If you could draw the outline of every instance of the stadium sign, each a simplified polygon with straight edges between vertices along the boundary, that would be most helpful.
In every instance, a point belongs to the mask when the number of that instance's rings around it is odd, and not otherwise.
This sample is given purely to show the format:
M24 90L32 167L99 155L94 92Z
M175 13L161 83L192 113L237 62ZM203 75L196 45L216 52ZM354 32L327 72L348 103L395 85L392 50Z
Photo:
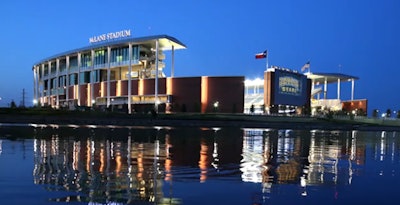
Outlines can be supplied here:
M283 94L295 95L297 96L301 95L301 84L300 80L295 78L291 76L284 76L279 78L279 92Z
M98 43L98 42L114 40L131 36L131 31L130 29L128 30L123 30L115 32L111 32L109 33L103 34L89 38L89 43Z

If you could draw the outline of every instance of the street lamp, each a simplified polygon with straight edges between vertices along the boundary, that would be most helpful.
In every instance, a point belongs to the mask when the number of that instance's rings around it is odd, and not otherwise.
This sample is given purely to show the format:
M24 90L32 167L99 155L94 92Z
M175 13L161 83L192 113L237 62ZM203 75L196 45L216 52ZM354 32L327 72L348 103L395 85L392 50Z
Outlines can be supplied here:
M33 101L33 105L34 107L37 106L38 102L36 99L33 99L32 103ZM1 97L0 99L1 101Z
M219 103L217 100L216 103L215 101L213 105L214 109L214 112L217 112L218 111Z

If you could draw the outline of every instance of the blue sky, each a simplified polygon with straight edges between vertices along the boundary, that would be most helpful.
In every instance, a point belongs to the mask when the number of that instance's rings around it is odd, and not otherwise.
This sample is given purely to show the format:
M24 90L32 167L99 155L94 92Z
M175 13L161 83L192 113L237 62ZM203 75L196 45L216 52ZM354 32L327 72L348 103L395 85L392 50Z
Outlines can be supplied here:
M255 54L268 49L269 64L299 70L309 59L312 72L339 72L360 77L355 86L355 98L369 100L369 110L376 108L381 110L389 108L395 110L400 110L400 66L397 62L400 58L400 0L301 0L255 0L249 1L229 0L205 0L199 1L177 0L173 1L163 0L130 1L126 0L104 1L100 0L70 1L36 0L22 0L18 1L2 0L0 4L0 24L2 28L0 34L0 68L2 73L0 77L0 106L5 106L13 99L18 105L22 99L22 89L26 90L26 101L31 102L33 95L33 82L32 65L44 58L69 50L87 46L89 37L105 33L131 28L131 35L136 37L161 34L166 34L175 37L187 45L187 49L175 52L175 76L219 76L226 75L250 78L262 77L265 66L265 60L255 60ZM342 86L342 99L350 99L350 82ZM336 98L336 86L328 88L329 97ZM169 66L164 72L169 73Z

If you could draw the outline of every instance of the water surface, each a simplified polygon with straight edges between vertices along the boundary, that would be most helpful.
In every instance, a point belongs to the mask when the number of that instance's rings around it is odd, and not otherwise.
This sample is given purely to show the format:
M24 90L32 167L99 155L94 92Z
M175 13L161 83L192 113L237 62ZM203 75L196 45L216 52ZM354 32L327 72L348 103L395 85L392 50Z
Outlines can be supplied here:
M284 130L274 129L199 128L149 127L107 127L11 126L0 126L0 204L150 204L312 204L391 204L398 199L398 187L400 183L399 134L395 132L375 131Z

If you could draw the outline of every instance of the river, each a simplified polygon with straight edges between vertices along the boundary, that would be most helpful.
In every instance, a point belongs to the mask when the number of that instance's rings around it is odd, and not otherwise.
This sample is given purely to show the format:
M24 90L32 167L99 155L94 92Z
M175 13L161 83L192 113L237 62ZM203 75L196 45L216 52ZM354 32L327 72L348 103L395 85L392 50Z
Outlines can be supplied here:
M0 204L87 204L92 205L111 204L115 205L132 204L264 204L272 205L289 204L390 204L399 199L398 186L400 182L400 144L399 133L392 131L375 131L311 130L231 128L207 127L126 127L104 126L11 125L0 125Z

